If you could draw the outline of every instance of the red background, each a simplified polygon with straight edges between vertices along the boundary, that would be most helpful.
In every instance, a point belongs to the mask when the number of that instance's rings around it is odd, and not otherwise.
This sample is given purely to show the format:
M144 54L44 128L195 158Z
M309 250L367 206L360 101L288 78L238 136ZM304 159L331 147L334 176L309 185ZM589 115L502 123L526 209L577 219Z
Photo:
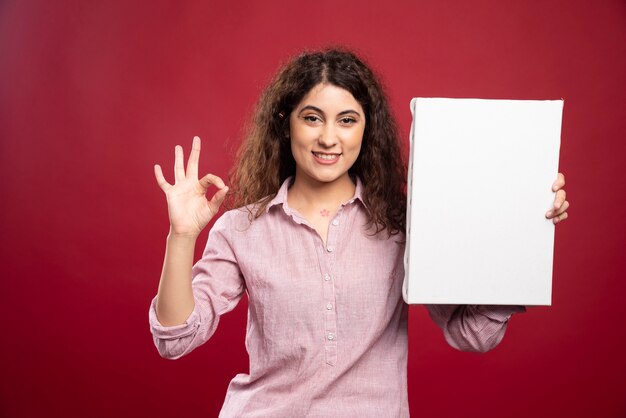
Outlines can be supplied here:
M244 344L246 300L222 319L213 340L176 362L161 359L153 345L147 322L148 305L157 288L168 227L166 202L153 177L152 164L161 162L171 180L174 144L190 147L193 134L205 139L200 169L225 176L241 137L242 126L263 86L286 58L304 49L342 43L360 52L383 77L406 139L410 122L409 99L416 96L546 99L565 98L560 167L566 175L571 219L556 228L553 307L535 307L513 319L501 345L486 356L459 352L449 347L422 307L410 308L409 392L412 416L551 417L626 417L624 290L625 179L620 166L626 152L626 3L622 0L585 1L557 0L523 1L477 0L379 2L347 1L283 2L153 1L147 2L17 1L0 2L0 110L1 282L0 416L9 417L192 416L216 416L231 377L248 369Z

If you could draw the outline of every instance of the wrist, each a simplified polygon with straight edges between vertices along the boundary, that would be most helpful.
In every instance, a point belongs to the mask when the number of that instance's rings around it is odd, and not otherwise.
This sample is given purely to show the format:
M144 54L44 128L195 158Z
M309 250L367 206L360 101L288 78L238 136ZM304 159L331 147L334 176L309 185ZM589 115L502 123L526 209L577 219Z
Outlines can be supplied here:
M169 241L176 241L185 242L183 241L192 242L196 243L194 242L198 239L199 233L182 233L173 231L171 227L167 237L168 242Z

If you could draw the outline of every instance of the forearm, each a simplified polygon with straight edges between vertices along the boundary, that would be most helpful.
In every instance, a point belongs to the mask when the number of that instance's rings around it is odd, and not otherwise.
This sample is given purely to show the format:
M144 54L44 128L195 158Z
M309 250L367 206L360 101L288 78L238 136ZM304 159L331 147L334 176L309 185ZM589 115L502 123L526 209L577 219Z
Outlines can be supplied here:
M196 237L184 237L173 235L171 232L168 236L162 272L158 288L156 310L158 321L164 326L182 325L192 312L195 305L192 288L192 269Z
M504 305L426 305L432 318L443 331L446 341L454 348L463 351L486 352L497 346L502 339L506 330L508 321L513 314L526 311L524 306Z

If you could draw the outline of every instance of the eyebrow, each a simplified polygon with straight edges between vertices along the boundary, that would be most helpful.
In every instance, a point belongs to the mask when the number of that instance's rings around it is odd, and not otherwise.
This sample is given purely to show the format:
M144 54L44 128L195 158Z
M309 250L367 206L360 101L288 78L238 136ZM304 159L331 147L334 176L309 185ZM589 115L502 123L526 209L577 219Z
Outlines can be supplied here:
M325 115L325 112L319 108L311 105L307 105L300 110L299 114L300 114L306 110L312 110L320 113L324 115ZM359 116L361 116L361 114L355 110L351 109L347 109L349 110L345 110L338 113L338 117L346 114L355 114Z

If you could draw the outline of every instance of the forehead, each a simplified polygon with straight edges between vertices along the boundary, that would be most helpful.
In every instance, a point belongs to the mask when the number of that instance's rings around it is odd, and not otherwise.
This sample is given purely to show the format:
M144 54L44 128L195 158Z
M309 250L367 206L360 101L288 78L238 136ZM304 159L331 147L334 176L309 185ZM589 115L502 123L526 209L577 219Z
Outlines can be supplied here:
M361 105L348 90L328 83L320 83L313 87L303 98L297 107L298 109L308 105L314 105L314 106L324 110L335 110L342 111L349 108L358 112L363 113Z

